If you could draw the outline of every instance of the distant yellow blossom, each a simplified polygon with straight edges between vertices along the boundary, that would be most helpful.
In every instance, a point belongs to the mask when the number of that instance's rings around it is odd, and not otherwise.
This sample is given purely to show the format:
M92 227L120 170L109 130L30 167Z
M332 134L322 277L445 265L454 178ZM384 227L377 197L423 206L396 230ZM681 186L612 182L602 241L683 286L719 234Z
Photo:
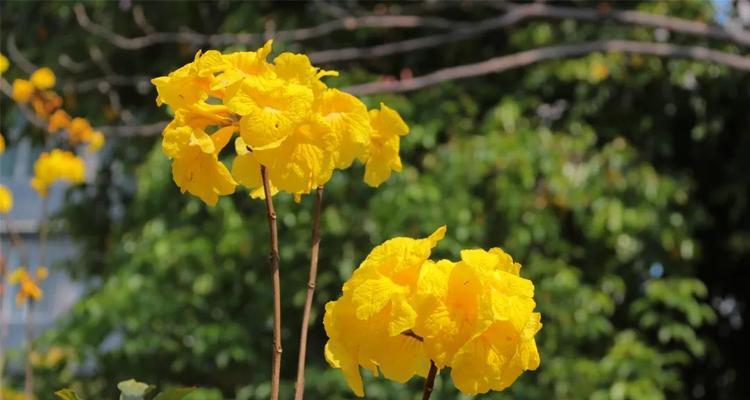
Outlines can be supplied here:
M383 105L371 115L363 103L353 96L327 86L321 78L339 75L334 71L326 71L313 66L305 54L281 53L271 61L266 60L273 49L269 41L257 51L222 54L214 50L197 53L193 61L164 76L151 80L158 90L157 105L168 104L175 112L174 119L163 132L163 149L179 168L172 167L175 180L183 190L215 203L214 196L233 192L235 181L249 189L252 197L262 197L262 183L259 170L263 165L267 170L273 193L281 190L297 197L327 183L335 170L349 167L356 158L367 164L366 182L374 187L386 180L392 171L402 169L398 155L399 137L408 133L408 128L395 111ZM234 147L236 155L230 177L225 176L217 151L204 151L202 156L190 148L193 157L177 156L172 151L177 146L183 150L200 142L189 140L178 146L175 137L205 137L205 133L234 126L231 132L239 136ZM211 174L185 175L188 171L197 172L198 167L189 163L209 163ZM199 177L202 189L198 190L193 181Z
M458 390L470 395L502 390L511 385L523 371L537 369L540 360L534 337L541 326L539 313L534 312L533 283L519 276L520 265L500 249L462 251L460 262L428 260L431 249L443 236L446 228L441 228L426 239L394 238L375 248L344 285L342 298L327 304L324 325L329 338L325 351L327 361L335 368L341 368L349 385L358 396L365 396L359 371L360 367L368 369L376 376L381 373L388 379L404 382L414 375L424 376L431 360L440 369L450 366L452 379Z
M1 154L5 151L6 145L4 137L0 132L0 154Z
M24 104L28 103L31 99L34 92L34 85L30 81L22 79L15 79L12 86L12 97L17 103Z
M87 142L90 138L93 133L93 129L89 122L85 118L77 117L72 119L69 123L67 128L70 142L76 144L83 142Z
M48 91L35 91L36 95L31 97L31 104L37 116L41 118L46 119L50 117L50 115L62 105L62 98L54 92Z
M72 183L80 183L84 181L85 177L85 166L84 161L73 153L57 149L55 149L48 153L42 153L34 165L34 176L31 180L30 184L43 198L47 195L49 186L58 181L66 181Z
M7 71L10 65L8 60L4 54L0 53L0 74L1 74Z
M89 142L87 148L87 152L95 152L99 150L103 146L105 142L105 138L103 133L99 131L93 131L89 138Z
M50 133L54 133L62 129L67 129L71 122L71 118L69 114L65 111L61 109L57 109L50 117L48 123L48 130Z
M10 284L19 284L19 289L16 296L16 301L18 305L22 305L28 300L37 301L41 299L43 295L43 292L39 286L39 283L47 278L48 274L48 270L43 266L38 268L33 275L27 271L25 267L19 267L10 274L9 279Z
M6 214L12 210L13 206L13 199L12 192L5 186L0 184L0 213Z
M37 89L42 90L46 90L52 88L56 82L56 78L53 72L50 68L46 67L42 67L33 72L30 77L31 82Z

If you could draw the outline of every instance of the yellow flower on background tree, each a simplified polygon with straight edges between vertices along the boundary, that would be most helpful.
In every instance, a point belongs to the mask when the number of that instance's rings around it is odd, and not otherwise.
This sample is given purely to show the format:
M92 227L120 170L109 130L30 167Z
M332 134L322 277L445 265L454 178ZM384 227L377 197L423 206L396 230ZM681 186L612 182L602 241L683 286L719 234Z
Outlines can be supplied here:
M83 160L72 152L64 151L59 149L55 149L50 152L43 152L34 164L34 175L30 183L33 188L43 197L47 195L49 187L57 181L63 181L71 183L80 183L84 181L85 177L85 164Z
M9 276L8 281L10 284L19 286L16 298L17 305L23 305L27 300L36 301L41 299L43 295L43 292L39 285L42 281L46 279L48 275L48 271L46 267L41 266L36 269L32 275L26 268L20 267L14 270Z

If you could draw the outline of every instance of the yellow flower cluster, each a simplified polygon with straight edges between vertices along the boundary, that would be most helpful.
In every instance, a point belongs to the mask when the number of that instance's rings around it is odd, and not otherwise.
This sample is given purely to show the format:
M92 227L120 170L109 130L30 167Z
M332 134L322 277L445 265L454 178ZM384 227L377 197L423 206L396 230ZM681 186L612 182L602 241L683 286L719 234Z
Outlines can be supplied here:
M444 226L425 239L394 238L376 247L343 286L343 297L326 305L324 323L329 339L325 348L325 356L331 366L342 369L349 385L358 396L364 396L363 384L359 370L360 366L394 381L405 382L415 375L426 376L431 360L439 369L450 367L452 380L460 391L470 395L505 389L515 381L523 371L536 369L540 362L534 336L541 329L540 314L535 312L534 287L531 281L520 277L520 265L500 248L461 251L461 261L429 260L431 250L445 234Z
M30 185L37 191L42 198L47 195L49 187L57 181L66 181L72 183L80 183L84 181L85 177L85 165L84 161L73 153L59 149L55 149L48 153L44 151L34 164L34 176L31 180Z
M408 128L397 112L382 104L379 110L368 110L360 100L344 92L326 86L320 79L327 76L336 76L337 72L321 70L313 66L306 55L281 52L271 63L267 61L272 41L256 51L225 54L212 50L196 54L194 61L164 76L151 80L158 90L157 105L168 104L175 112L174 120L164 129L162 146L165 153L172 161L173 180L181 189L199 197L209 205L215 205L219 196L233 193L238 183L249 188L253 197L262 197L261 165L266 167L275 192L284 191L299 196L327 182L335 169L348 168L356 158L365 163L365 182L372 186L378 186L388 178L392 171L400 171L399 137L408 134ZM219 154L235 135L234 146L236 155L230 171L219 159Z
M27 271L25 267L20 267L13 271L9 277L9 284L19 284L19 289L16 297L16 301L18 305L24 304L28 300L37 301L41 299L43 295L43 292L39 286L39 284L48 277L48 271L46 267L40 266L33 275Z
M62 98L52 90L56 82L56 78L51 68L43 67L33 72L28 79L14 79L12 86L12 97L18 104L30 104L36 115L46 121L48 133L55 133L61 130L67 130L69 142L73 145L85 143L89 152L94 152L100 149L104 143L104 136L101 131L94 130L87 120L83 118L72 118L62 107ZM7 59L0 53L0 67L7 69L8 65Z

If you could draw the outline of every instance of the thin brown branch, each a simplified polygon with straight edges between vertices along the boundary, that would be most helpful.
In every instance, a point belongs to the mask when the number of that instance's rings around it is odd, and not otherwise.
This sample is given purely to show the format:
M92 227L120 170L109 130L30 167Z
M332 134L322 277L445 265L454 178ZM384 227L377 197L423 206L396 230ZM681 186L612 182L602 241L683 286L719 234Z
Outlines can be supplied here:
M29 61L22 53L17 47L15 33L12 32L8 34L7 45L8 55L14 66L16 66L26 73L29 74L33 73L38 67Z
M430 360L430 368L427 376L425 380L422 400L429 400L433 391L434 385L435 380L438 372L438 370L436 366L432 360Z
M5 294L8 288L6 281L7 269L8 265L4 256L2 246L2 242L0 242L0 400L3 400L4 386L5 349L5 340L7 333L8 324L7 323L6 313ZM5 221L4 217L0 221L0 223L6 222Z
M29 298L26 305L25 338L26 338L25 357L24 380L24 393L25 399L34 399L33 391L34 392L32 356L33 350L33 321L32 317L33 305L33 300Z
M203 34L191 32L155 32L139 37L125 37L91 21L83 4L77 3L73 8L77 22L83 29L106 40L116 47L129 50L135 50L163 43L188 43L198 46L204 45L217 46L244 44L244 45L259 44L269 38L259 33L218 34ZM352 30L360 28L418 28L454 29L456 25L462 23L439 18L414 16L388 15L379 16L348 17L323 23L313 27L278 31L274 32L274 39L279 40L301 41L323 36L341 30Z
M380 93L397 93L417 90L445 82L496 73L528 65L547 60L575 57L595 52L616 52L649 55L670 58L681 58L714 63L743 71L750 71L750 58L738 55L696 46L682 46L667 44L617 40L587 42L545 47L497 57L477 63L446 68L421 76L412 79L395 81L381 81L352 86L345 89L350 93L357 95L366 95Z
M271 400L278 400L279 392L282 349L281 336L281 301L280 284L279 261L279 247L278 242L277 219L273 204L271 188L267 170L265 166L260 167L263 184L269 229L271 249L270 252L270 261L272 280L273 304L273 350L272 365Z
M311 246L311 254L309 275L306 298L303 312L303 316L300 337L300 348L298 357L297 376L295 387L295 400L302 400L304 396L305 368L306 360L306 349L310 315L315 290L318 265L320 241L320 222L323 193L323 187L321 186L316 189L315 196L315 204L313 214L313 220Z
M739 29L726 29L701 22L640 12L611 9L603 12L598 9L550 6L540 2L526 5L510 7L506 14L496 17L489 18L472 25L463 27L454 31L368 47L354 47L313 52L308 55L314 63L328 63L393 55L431 48L469 39L488 32L516 25L527 19L537 18L558 19L573 19L598 22L608 19L615 22L657 29L664 29L674 32L727 41L750 48L750 32Z
M150 76L145 76L106 75L98 78L83 80L77 83L71 85L76 91L80 93L93 90L97 90L101 92L105 92L108 86L139 87L143 85L147 86L149 89L146 93L151 94Z

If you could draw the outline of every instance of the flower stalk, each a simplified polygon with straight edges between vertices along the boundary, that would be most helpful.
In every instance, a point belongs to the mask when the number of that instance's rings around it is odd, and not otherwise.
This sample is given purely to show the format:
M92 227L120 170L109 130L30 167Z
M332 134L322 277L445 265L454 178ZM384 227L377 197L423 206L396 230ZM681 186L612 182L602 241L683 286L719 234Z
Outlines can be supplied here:
M302 400L304 396L304 390L307 338L309 327L309 321L316 284L320 242L320 222L323 192L323 186L319 186L316 190L315 195L315 201L312 230L311 251L310 267L306 298L303 313L300 337L300 347L298 359L297 376L295 387L295 400Z
M272 365L271 400L277 400L279 396L280 377L282 349L281 336L281 296L280 292L279 253L277 222L276 214L273 205L271 187L266 167L261 165L260 169L267 211L271 247L270 254L270 262L272 281L273 303L273 348Z
M437 375L438 370L434 362L431 359L430 364L430 368L426 379L424 385L423 395L422 400L429 400L433 391L435 379Z

